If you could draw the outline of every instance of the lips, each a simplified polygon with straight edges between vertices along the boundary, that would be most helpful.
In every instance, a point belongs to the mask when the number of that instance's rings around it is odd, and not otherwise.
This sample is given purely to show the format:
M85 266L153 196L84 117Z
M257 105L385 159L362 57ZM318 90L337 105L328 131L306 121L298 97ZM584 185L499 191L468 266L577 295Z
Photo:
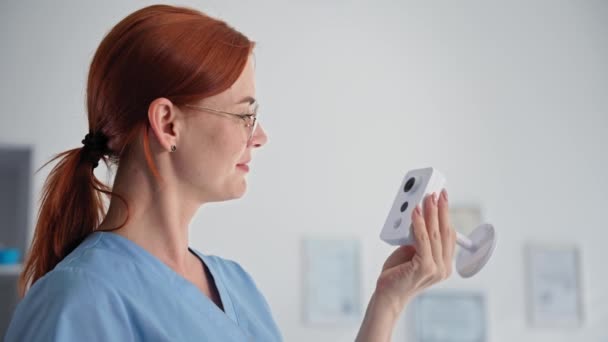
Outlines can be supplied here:
M241 169L245 171L249 171L249 167L248 164L251 160L251 158L249 158L239 163L236 166Z
M243 161L244 162L240 162L236 165L246 165L251 162L251 158L249 158Z

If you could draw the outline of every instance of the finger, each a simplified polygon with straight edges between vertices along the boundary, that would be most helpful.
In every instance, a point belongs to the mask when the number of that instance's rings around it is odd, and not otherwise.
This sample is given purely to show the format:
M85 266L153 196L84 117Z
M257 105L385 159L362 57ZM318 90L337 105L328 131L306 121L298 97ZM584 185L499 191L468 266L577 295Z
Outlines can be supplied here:
M412 223L416 248L423 262L427 263L432 261L432 255L431 248L425 223L419 205L417 205L415 209L412 213Z
M447 195L447 191L443 189L439 198L438 203L440 233L442 240L444 264L447 274L444 276L448 277L452 271L453 260L455 247L456 234L452 226L449 214L449 205Z
M442 276L445 271L444 265L442 241L439 228L438 210L437 203L437 197L434 192L425 198L424 211L425 221L428 232L433 260L437 266L437 270Z

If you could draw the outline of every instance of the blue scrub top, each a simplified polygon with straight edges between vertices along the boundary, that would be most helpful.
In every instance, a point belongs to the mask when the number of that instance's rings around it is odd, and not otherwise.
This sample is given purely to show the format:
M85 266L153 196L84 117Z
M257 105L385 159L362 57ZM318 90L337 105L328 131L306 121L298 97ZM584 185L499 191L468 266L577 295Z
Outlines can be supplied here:
M248 273L236 262L191 250L204 262L214 279L223 305L224 312L194 285L178 274L151 254L131 241L117 234L109 232L94 232L50 272L36 282L16 308L4 342L23 341L84 341L88 342L99 341L281 341L282 337L272 317L270 308Z

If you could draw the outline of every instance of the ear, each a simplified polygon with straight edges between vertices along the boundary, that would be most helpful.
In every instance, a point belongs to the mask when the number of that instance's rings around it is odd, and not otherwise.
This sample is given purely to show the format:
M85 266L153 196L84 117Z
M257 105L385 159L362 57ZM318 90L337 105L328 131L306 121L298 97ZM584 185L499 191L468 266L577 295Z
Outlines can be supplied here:
M148 110L148 118L151 128L151 130L155 135L160 146L167 151L171 151L171 145L177 145L178 136L177 131L177 108L173 105L171 101L165 98L158 98L150 103Z

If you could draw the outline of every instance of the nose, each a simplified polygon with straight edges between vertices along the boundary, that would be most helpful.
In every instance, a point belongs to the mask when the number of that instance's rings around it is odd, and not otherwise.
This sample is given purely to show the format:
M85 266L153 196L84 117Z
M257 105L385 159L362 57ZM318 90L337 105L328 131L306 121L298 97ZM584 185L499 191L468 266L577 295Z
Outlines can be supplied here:
M267 143L268 139L266 132L260 123L259 122L254 132L251 140L250 145L257 148L261 147Z

